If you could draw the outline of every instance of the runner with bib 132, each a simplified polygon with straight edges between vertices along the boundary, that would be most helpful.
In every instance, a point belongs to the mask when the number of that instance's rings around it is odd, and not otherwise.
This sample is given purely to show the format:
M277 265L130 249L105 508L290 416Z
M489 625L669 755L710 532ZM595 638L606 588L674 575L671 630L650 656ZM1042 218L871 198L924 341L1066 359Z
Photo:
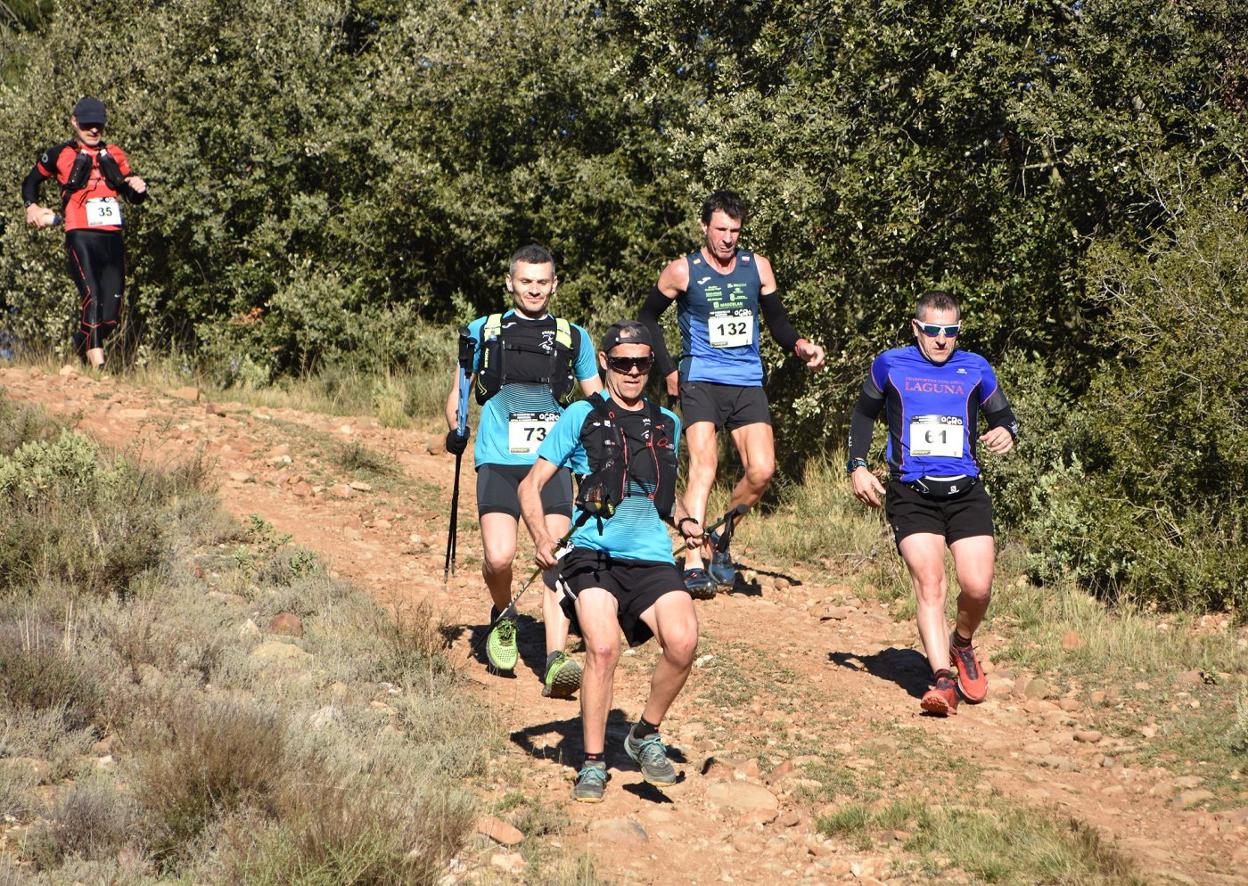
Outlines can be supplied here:
M518 486L537 458L537 451L578 386L587 396L602 390L592 343L584 329L547 312L558 283L553 255L542 246L532 245L519 249L511 259L505 283L514 305L511 310L474 319L461 333L461 348L471 369L468 378L481 409L474 454L477 477L477 499L483 548L482 573L493 603L485 652L491 667L501 673L513 672L518 662L515 619L499 616L512 600L512 572L520 513ZM543 681L543 695L569 698L580 686L581 667L564 653L569 621L548 589L543 604L547 658ZM548 530L556 539L567 533L572 513L571 474L563 469L542 492ZM466 375L457 368L446 406L448 452L461 454L467 446L467 427L462 436L457 432L461 385Z
M745 204L731 190L711 193L702 206L701 220L704 242L698 250L665 266L638 315L651 332L658 369L665 377L668 395L679 396L689 460L685 499L692 515L702 521L717 469L719 429L727 429L741 459L745 474L734 487L728 509L756 504L768 486L775 469L774 440L768 403L763 387L764 376L759 343L760 315L780 348L797 356L812 371L824 366L824 348L799 336L791 325L781 299L771 264L766 257L737 246L747 214ZM703 599L713 597L717 585L732 587L736 572L726 543L731 537L732 524L724 528L725 539L686 552L683 577L691 596ZM682 351L679 367L672 360L665 345L658 318L676 300Z
M918 628L935 681L920 701L924 711L942 716L955 713L960 697L975 704L987 696L987 680L972 644L973 635L988 611L994 570L995 544L990 500L980 480L977 444L998 455L1013 448L1019 425L989 363L980 355L956 349L962 327L960 307L950 294L933 290L920 297L911 324L916 344L887 351L873 361L851 419L848 471L855 496L870 507L880 507L882 497L898 549L908 569L917 598ZM884 410L888 429L887 461L890 475L887 494L865 460L870 449L874 422ZM947 588L944 555L946 545L952 553L959 587L956 624L948 635L944 611ZM987 419L988 431L977 434L979 413Z

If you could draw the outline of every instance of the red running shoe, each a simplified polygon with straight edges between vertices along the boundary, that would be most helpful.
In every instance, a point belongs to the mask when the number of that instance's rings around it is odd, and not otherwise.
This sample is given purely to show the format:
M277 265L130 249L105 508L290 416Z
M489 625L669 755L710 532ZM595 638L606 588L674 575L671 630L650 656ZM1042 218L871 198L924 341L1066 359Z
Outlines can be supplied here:
M950 634L951 666L957 670L957 685L966 701L973 704L981 703L986 697L988 690L987 677L975 653L973 645L962 647L955 645L954 640L956 632Z
M936 679L935 686L927 691L921 699L921 706L924 711L939 716L947 716L956 713L957 706L959 701L957 684L953 677L946 672L942 672Z

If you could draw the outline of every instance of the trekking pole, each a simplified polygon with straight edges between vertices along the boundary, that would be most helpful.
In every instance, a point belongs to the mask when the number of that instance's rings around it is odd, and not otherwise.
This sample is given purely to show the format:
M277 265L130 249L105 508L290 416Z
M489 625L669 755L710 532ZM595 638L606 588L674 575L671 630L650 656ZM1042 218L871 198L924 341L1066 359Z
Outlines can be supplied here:
M459 398L457 414L457 434L461 437L466 436L467 423L468 400L471 389L472 366L475 355L475 340L461 331L460 339L459 364L461 375L459 379ZM447 544L444 565L444 585L454 573L457 539L457 516L462 458L463 453L459 452L455 457L453 488L450 509Z
M750 509L750 505L740 504L730 510L717 520L704 528L703 536L711 534L720 527L727 524L730 528L725 531L725 535L730 539L732 530L736 520L746 515ZM673 552L673 557L688 546L682 542ZM724 536L721 536L721 543ZM726 549L726 545L722 549Z
M539 565L508 604L492 622L482 636L470 646L470 656L479 650L481 644L499 622L505 618L514 618L517 613L516 606L519 600L544 570ZM556 553L569 542L574 532L582 526L592 514L589 510L584 510L562 538L557 541L554 549Z

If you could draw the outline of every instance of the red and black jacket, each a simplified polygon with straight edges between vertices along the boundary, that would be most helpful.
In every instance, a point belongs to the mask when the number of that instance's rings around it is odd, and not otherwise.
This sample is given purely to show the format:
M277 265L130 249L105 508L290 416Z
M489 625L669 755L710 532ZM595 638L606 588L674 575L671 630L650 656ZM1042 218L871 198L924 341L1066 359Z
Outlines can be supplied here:
M54 177L60 187L65 230L119 231L123 225L117 201L120 196L133 203L141 203L147 193L138 193L124 180L133 174L128 158L122 149L111 143L92 148L73 140L44 150L23 182L22 194L25 205L38 202L38 188L43 181ZM106 202L92 203L92 201L111 201L111 208ZM110 223L110 218L117 218L117 223Z

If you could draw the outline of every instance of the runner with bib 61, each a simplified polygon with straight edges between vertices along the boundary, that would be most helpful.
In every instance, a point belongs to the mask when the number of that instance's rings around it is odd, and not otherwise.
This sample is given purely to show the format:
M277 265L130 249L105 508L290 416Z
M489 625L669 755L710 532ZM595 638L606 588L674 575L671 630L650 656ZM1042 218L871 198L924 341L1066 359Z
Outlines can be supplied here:
M994 570L995 546L990 499L980 482L977 443L997 455L1010 452L1018 432L1018 423L990 365L982 356L956 348L962 327L960 306L947 292L931 290L920 297L911 325L916 341L912 346L886 351L873 361L851 419L848 471L856 498L878 508L886 492L867 464L875 419L885 410L888 429L887 459L890 473L885 508L899 552L908 568L917 598L918 628L935 681L920 702L925 711L942 716L955 713L960 697L975 704L987 696L987 681L971 641L988 610ZM960 590L953 634L948 634L944 611L947 588L944 559L946 545L952 554ZM982 411L988 423L987 432L977 435L978 414Z

